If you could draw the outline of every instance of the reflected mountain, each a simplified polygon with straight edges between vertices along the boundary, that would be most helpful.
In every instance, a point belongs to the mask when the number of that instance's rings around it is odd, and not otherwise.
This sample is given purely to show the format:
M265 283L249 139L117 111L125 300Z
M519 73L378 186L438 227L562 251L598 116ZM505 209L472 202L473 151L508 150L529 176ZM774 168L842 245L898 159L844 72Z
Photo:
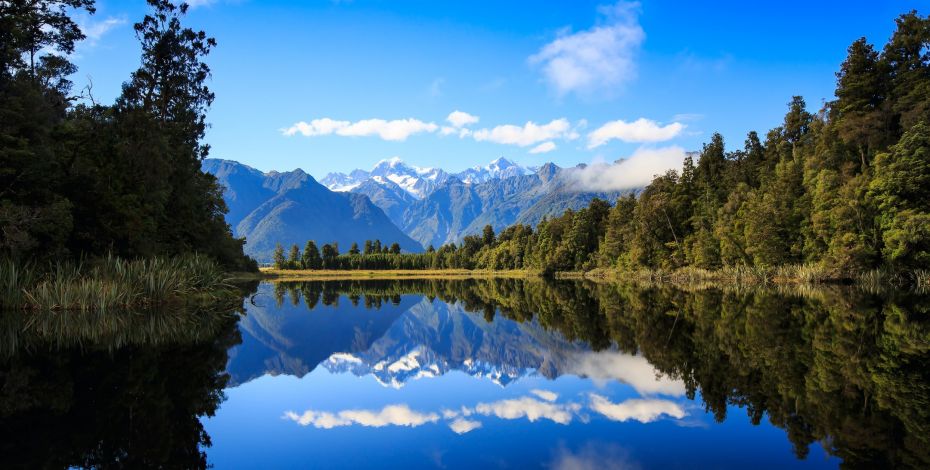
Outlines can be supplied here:
M392 326L401 315L415 305L418 299L412 296L404 296L364 308L357 305L359 300L322 291L322 284L289 284L287 299L283 297L285 284L262 284L254 298L254 303L246 303L246 315L240 321L242 344L230 350L227 370L231 377L230 385L235 386L266 374L278 375L284 374L302 377L335 353L355 353L365 351Z
M361 297L331 294L322 283L279 283L260 287L257 305L249 305L241 324L243 343L231 351L228 369L232 386L268 374L274 375L285 374L301 377L320 365L333 372L349 372L361 376L371 375L383 384L397 388L412 379L439 376L455 369L505 386L530 373L539 373L550 378L556 377L588 349L584 344L566 341L560 334L549 332L533 321L521 322L504 318L490 322L480 314L467 311L461 301L448 302L418 294L392 295L387 303L374 294Z
M489 322L481 315L465 311L460 304L450 304L437 299L422 298L419 302L399 317L387 331L365 351L354 354L334 354L322 365L332 372L347 371L359 376L372 375L383 384L398 388L408 381L424 377L435 377L455 369L475 377L485 378L500 385L506 385L528 374L536 372L550 378L558 376L571 357L586 351L584 345L567 342L559 335L548 332L535 322L521 322L505 319Z

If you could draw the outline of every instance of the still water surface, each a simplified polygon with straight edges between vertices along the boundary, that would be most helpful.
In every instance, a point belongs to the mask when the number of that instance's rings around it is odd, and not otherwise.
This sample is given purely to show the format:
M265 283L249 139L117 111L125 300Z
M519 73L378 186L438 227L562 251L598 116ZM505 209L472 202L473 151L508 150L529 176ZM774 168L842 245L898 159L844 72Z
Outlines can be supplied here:
M651 289L576 281L509 280L345 281L261 284L254 287L238 314L134 315L136 337L120 337L117 327L97 338L86 325L68 325L67 337L82 337L78 345L61 338L62 324L5 324L11 343L0 375L4 455L12 467L145 466L239 468L747 468L928 467L930 322L926 300L916 295L880 296L847 289L794 292Z

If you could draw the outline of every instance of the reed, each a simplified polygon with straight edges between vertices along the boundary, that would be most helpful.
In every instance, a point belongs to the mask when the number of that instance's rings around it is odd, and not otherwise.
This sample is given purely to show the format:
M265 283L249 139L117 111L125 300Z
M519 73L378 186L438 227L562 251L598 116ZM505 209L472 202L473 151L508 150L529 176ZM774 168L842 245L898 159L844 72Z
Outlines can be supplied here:
M100 259L75 263L63 262L51 264L40 272L31 265L22 266L10 260L0 260L0 308L4 309L97 311L119 308L160 305L175 302L184 302L193 298L213 298L230 290L222 271L214 261L204 255L195 254L169 258L160 257L134 260L126 260L111 255Z

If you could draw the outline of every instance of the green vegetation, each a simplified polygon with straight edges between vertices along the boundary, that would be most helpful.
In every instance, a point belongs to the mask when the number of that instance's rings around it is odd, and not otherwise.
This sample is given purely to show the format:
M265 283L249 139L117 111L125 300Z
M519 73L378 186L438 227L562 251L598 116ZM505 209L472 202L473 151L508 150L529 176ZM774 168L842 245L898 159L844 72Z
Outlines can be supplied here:
M880 53L863 39L853 42L837 76L836 99L811 114L801 96L792 98L782 124L768 132L763 140L756 132L749 132L742 149L728 151L721 135L715 133L696 161L688 156L681 170L659 175L641 193L620 198L614 205L594 199L587 208L544 220L535 228L514 224L496 235L490 225L479 235L466 236L458 245L449 244L425 253L402 253L386 251L377 240L361 253L331 257L323 269L433 269L538 270L546 274L570 271L613 270L627 272L652 272L655 278L675 276L747 280L809 282L848 280L860 278L926 283L930 261L930 54L930 20L913 12L898 17L896 31ZM276 267L315 269L282 262Z
M188 7L166 0L147 0L152 10L134 28L141 45L141 64L123 85L122 93L112 105L97 103L89 87L75 97L67 78L78 70L67 60L77 42L85 38L72 15L94 14L94 0L56 0L36 2L3 2L0 6L0 227L0 257L19 266L31 262L42 265L48 260L76 260L113 255L133 259L201 252L220 262L226 269L255 270L255 264L242 254L243 239L234 239L223 217L226 210L216 179L200 171L210 147L201 143L206 128L205 113L215 97L206 85L211 69L202 61L216 43L204 33L183 27L181 21ZM78 289L73 276L66 269L55 272L69 279L47 283L33 294L37 302L45 304L44 297L79 304L85 293L66 299L61 292L101 287L86 278Z
M204 255L193 254L169 258L155 257L130 261L110 256L83 263L58 263L41 270L29 265L21 265L9 260L0 261L0 310L62 310L93 311L160 306L206 300L214 301L232 293L232 287L225 283L223 269L212 259ZM242 296L233 295L238 301Z

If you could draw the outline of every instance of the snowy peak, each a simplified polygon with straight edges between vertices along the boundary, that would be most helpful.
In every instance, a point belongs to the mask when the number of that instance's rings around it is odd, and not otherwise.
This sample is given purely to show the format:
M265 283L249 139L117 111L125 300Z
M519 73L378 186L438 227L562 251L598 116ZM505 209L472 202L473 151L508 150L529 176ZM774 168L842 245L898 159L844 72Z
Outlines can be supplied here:
M353 191L366 181L371 180L383 185L387 181L397 185L409 194L418 199L424 198L451 178L456 178L467 184L479 184L492 180L532 174L532 170L501 157L496 159L485 166L477 166L455 174L451 174L439 168L419 167L407 164L397 157L379 161L370 171L356 169L349 173L330 173L319 181L332 191Z
M530 170L504 158L502 157L496 159L486 166L477 166L466 170L455 175L462 181L469 184L479 184L494 179L504 179L516 176L531 174Z

